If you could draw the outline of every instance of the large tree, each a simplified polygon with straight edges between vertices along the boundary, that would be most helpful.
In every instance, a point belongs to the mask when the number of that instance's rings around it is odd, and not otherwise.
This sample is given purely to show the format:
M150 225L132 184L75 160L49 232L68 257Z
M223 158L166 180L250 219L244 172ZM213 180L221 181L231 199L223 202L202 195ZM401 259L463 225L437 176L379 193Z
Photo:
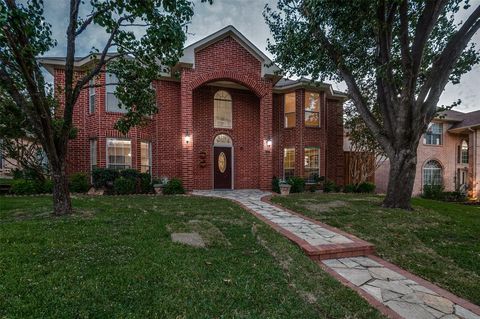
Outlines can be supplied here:
M41 66L37 58L56 46L57 42L52 36L51 27L44 14L42 0L31 0L18 3L14 0L0 0L0 90L4 91L14 103L9 104L10 111L28 119L30 129L47 154L54 184L53 194L54 206L54 213L58 215L70 213L72 209L69 195L66 168L67 147L69 139L74 138L76 131L72 121L72 117L75 105L82 91L90 86L90 81L107 69L116 74L119 80L116 94L127 112L115 127L125 134L132 126L141 125L146 116L155 113L154 92L149 86L159 74L163 67L173 65L182 53L187 26L193 15L193 2L188 0L70 0L68 14L65 18L68 22L65 32L66 36L65 62L64 69L65 74L63 83L56 83L56 93L45 81ZM106 34L105 44L99 48L92 48L89 67L79 72L74 67L77 49L81 41L84 45L90 41L84 35L89 28L98 34Z
M473 9L466 0L362 0L348 1L326 0L278 0L278 10L266 7L265 16L273 35L273 41L269 45L269 49L284 69L298 75L305 75L322 80L326 78L346 82L348 92L362 118L385 152L390 161L389 186L383 203L384 207L396 207L409 209L417 162L416 152L420 138L435 115L438 101L447 83L458 83L462 74L468 72L479 60L479 54L471 40L480 27L480 6L476 0ZM464 13L466 9L471 10L470 15L460 23L455 18ZM375 116L371 110L377 105L380 117Z

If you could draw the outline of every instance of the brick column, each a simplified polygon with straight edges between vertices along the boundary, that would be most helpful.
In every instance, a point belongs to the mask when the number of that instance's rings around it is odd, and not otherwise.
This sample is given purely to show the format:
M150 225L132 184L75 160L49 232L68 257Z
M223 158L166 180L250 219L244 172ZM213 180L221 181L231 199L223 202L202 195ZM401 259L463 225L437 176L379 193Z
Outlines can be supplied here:
M272 157L273 147L268 147L266 142L269 137L272 138L272 97L271 93L261 96L260 103L260 160L259 185L260 189L265 190L271 190L271 181L273 176L273 172L272 165L273 167Z
M184 79L188 76L185 76L187 71L184 71L182 75L181 92L181 139L182 151L181 149L182 159L181 157L182 165L182 179L184 187L188 190L192 190L194 185L193 158L193 144L195 141L195 135L193 131L193 113L192 90L188 84L187 86L188 81ZM190 142L187 144L185 140L187 130L190 137Z

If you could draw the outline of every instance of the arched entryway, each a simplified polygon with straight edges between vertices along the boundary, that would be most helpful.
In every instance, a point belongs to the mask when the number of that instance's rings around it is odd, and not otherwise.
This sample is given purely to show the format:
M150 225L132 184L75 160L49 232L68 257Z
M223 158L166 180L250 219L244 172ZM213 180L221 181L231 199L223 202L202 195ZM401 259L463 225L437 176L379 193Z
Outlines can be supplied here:
M233 163L233 146L232 139L226 134L221 133L217 135L214 140L213 147L213 173L214 189L233 189L234 174Z

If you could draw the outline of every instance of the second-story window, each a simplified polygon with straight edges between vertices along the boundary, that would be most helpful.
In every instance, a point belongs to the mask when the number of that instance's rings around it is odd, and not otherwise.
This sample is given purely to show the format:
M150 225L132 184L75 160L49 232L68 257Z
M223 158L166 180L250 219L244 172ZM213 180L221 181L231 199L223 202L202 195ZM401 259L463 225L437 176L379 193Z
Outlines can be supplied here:
M95 83L94 79L91 79L89 82L89 91L88 89L89 95L89 113L94 113L95 111L95 86L94 88Z
M469 155L468 150L469 152L467 140L466 142L464 139L461 144L460 146L459 144L458 155L458 163L464 164L468 164L468 159Z
M310 127L319 127L320 125L320 94L318 93L309 92L305 92L305 126Z
M232 129L232 99L229 93L223 90L219 90L221 91L217 91L214 97L214 128L225 128Z
M424 135L424 144L429 145L442 145L443 143L443 125L440 123L431 123L428 128Z
M284 95L284 127L286 128L290 128L295 127L296 117L296 96L295 92L293 92Z
M121 107L118 99L115 95L116 87L117 89L118 80L117 76L115 74L106 72L106 77L106 111L109 112L122 113L126 113L126 109Z

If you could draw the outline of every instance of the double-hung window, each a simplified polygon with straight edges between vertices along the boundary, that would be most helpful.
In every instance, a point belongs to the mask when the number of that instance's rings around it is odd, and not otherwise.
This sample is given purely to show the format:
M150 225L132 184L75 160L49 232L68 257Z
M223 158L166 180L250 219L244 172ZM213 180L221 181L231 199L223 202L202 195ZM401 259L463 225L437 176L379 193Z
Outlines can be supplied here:
M147 142L141 142L140 144L141 158L141 165L140 169L141 173L147 173L151 174L151 143Z
M126 169L131 168L131 140L118 139L108 138L107 141L107 167L115 169Z
M115 94L117 88L118 80L117 76L115 74L107 72L106 75L106 83L105 87L106 93L106 111L108 112L123 113L127 113L126 109L121 107L118 99L116 95Z
M96 139L92 139L91 141L90 139L90 166L92 171L96 168L98 164L97 163L97 141Z
M320 165L320 149L315 147L309 147L304 149L304 176L306 181L311 183L314 182L319 175Z
M284 175L284 179L287 179L291 177L295 176L295 148L285 148L284 151L284 159L283 163Z
M305 126L310 127L320 127L320 94L312 92L305 92Z
M92 78L89 82L89 90L88 88L89 96L89 113L91 114L95 112L95 82Z
M424 144L429 145L442 145L443 141L443 125L440 123L430 123L424 135Z
M295 127L296 117L296 94L297 93L293 92L292 93L288 93L284 95L284 127L287 128L291 128Z

